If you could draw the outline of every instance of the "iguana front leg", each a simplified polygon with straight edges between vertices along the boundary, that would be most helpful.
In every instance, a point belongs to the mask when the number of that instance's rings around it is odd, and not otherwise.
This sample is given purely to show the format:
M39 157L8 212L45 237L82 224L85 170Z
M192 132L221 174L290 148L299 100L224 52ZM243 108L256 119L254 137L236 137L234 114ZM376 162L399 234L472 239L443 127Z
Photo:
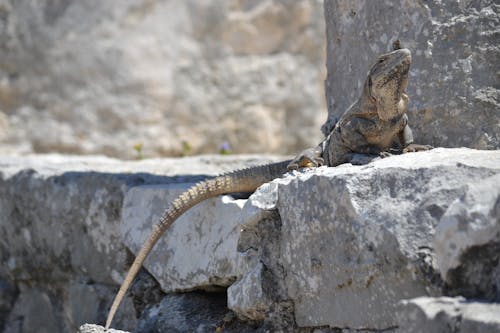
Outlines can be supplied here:
M404 148L403 149L403 153L405 153L423 151L429 150L434 148L434 147L430 145L426 145L418 144L413 143L413 136L412 131L408 124L406 124L403 130L399 134L399 139L401 144Z
M289 171L307 167L316 167L324 165L324 160L322 157L322 149L321 145L317 146L317 147L304 150L298 155L288 164L287 168Z

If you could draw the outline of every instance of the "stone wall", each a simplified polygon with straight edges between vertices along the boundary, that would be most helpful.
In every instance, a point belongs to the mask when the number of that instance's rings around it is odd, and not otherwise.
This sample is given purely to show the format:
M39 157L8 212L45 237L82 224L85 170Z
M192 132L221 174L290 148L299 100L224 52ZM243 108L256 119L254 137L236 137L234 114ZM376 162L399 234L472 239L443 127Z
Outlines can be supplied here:
M343 111L359 96L367 71L378 55L391 49L393 41L399 39L403 46L413 51L408 92L410 98L409 117L417 141L435 146L454 147L464 146L480 149L500 149L500 99L498 81L500 50L499 42L500 7L496 1L482 0L460 1L404 1L324 0L327 37L327 70L326 91L329 120L323 129L326 133Z
M500 258L500 152L442 148L424 152L395 156L362 166L345 165L292 172L261 187L250 198L226 196L210 199L195 207L178 220L157 245L118 311L112 327L141 333L174 330L182 331L213 332L223 327L223 332L263 333L267 331L333 333L343 328L351 332L422 332L414 319L440 332L468 332L467 327L478 327L485 332L500 330L498 315ZM135 254L164 208L178 192L208 175L247 165L259 164L277 159L263 156L229 157L206 156L195 158L150 160L127 162L106 158L74 157L37 155L28 157L0 157L0 308L0 330L7 333L40 332L73 332L84 323L103 324L111 302ZM98 326L85 326L81 332L103 332Z
M98 157L72 157L56 155L35 155L26 157L0 156L0 291L0 332L11 333L45 332L56 333L75 332L78 326L86 322L103 323L113 297L133 257L125 245L120 229L122 217L127 214L122 212L126 194L130 194L129 199L140 186L168 184L175 189L183 184L195 182L214 174L276 159L271 157L256 156L230 157L206 156L195 158L150 160L130 162ZM132 289L134 297L127 297L116 319L115 326L131 330L138 325L138 318L146 305L155 305L163 298L157 282L144 272ZM191 295L186 298L171 296L170 303L191 304L203 301L212 305L215 313L226 312L225 295L215 294L209 297L202 295ZM156 200L147 203L150 207L169 202ZM148 207L138 211L146 214L151 211Z
M234 153L268 152L293 153L318 142L321 137L319 128L326 117L322 83L324 79L324 24L321 1L289 1L276 0L240 1L129 0L121 1L50 1L0 0L0 152L27 153L57 152L61 153L98 154L126 158L179 155L201 153L217 153L226 142Z

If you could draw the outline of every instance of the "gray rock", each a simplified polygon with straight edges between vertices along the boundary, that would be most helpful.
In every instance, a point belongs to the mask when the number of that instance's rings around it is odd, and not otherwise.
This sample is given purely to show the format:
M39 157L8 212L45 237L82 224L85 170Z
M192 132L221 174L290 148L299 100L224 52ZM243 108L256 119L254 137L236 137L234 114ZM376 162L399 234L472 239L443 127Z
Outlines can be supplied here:
M475 183L469 184L466 193L455 201L446 211L436 229L434 243L437 262L441 274L448 286L448 293L462 295L466 297L488 299L494 301L500 301L500 186L500 175L496 175Z
M402 301L401 306L398 312L398 320L400 324L400 331L407 333L484 333L496 333L500 331L500 304L484 303L468 301L461 297L452 298L446 297L433 298L429 297L420 297L414 299Z
M233 151L239 153L292 153L319 142L321 134L318 130L324 118L323 84L324 70L324 23L321 2L304 0L288 3L278 0L262 0L249 2L212 0L208 1L155 0L138 3L132 0L106 2L91 0L85 3L69 1L35 1L1 0L0 8L0 152L42 153L51 152L106 155L127 158L203 153L216 153L226 141Z
M117 330L113 329L105 330L103 326L92 324L85 324L81 326L80 327L77 333L126 333L130 333L127 331Z
M465 146L480 149L500 149L500 133L498 129L500 98L497 73L500 69L500 47L498 41L498 28L500 24L500 8L496 0L442 1L438 0L393 2L389 1L370 1L356 0L347 2L328 0L324 3L327 35L327 67L328 73L325 87L329 117L323 129L326 134L344 110L359 96L366 73L378 55L391 49L393 40L399 39L403 45L411 50L413 58L408 89L410 98L409 117L417 141L435 146L454 147Z
M243 315L252 314L252 309L272 308L274 300L263 307L261 299L247 291L258 289L253 285L260 280L246 277L254 275L253 265L264 264L268 273L267 279L260 279L263 288L276 290L281 301L290 300L294 305L294 317L299 327L314 327L321 326L380 329L390 328L398 324L394 315L399 300L425 295L438 295L442 289L432 247L434 229L451 204L466 193L469 185L500 172L500 151L479 151L463 149L436 149L426 152L397 156L377 161L365 166L342 165L335 168L320 168L290 175L274 181L272 186L267 186L264 190L274 189L268 198L259 190L249 200L243 209L249 211L249 224L242 227L255 235L254 228L262 227L264 223L255 223L255 210L262 206L264 211L272 209L272 199L280 220L274 237L263 243L259 237L245 237L241 246L243 278L229 289L228 304L245 304ZM279 244L271 251L273 247L265 244ZM236 306L232 309L238 313L240 309Z
M404 324L394 314L400 310L399 301L424 295L441 295L442 286L433 245L436 226L462 212L478 225L469 223L471 237L486 241L482 246L495 245L495 238L482 238L482 227L492 230L491 217L495 218L500 169L500 151L440 148L431 151L390 157L362 166L345 165L294 172L263 186L246 201L242 211L234 207L244 202L226 197L206 202L203 216L195 211L186 225L195 240L200 230L188 227L218 216L234 228L243 229L236 245L236 238L228 241L238 251L235 257L228 249L218 254L231 256L231 273L226 276L216 276L223 271L216 260L209 265L199 260L204 279L189 282L193 288L206 288L208 283L220 284L230 282L229 276L240 278L228 288L227 301L224 293L193 293L163 296L153 278L143 270L119 310L113 327L144 332L186 330L212 332L219 326L230 332L374 332ZM5 289L1 289L0 323L8 333L21 333L25 327L54 332L75 332L84 322L103 324L112 299L132 257L123 243L121 232L122 215L151 216L150 207L160 207L159 198L168 198L165 188L179 189L208 175L246 165L267 162L276 158L203 156L196 158L149 160L129 162L99 157L50 156L0 157L0 228L4 236L0 242L0 281L9 282ZM461 327L475 327L482 308L471 307ZM216 251L208 247L194 251L191 244L177 243L175 252L191 251L191 256L204 257L195 251ZM466 253L477 253L464 246L464 251L449 273L463 265L471 267ZM495 266L482 262L482 268L492 268L487 284L496 276ZM235 317L248 317L259 321L256 325L243 323ZM151 263L152 267L169 264L158 258ZM171 268L181 271L184 260L178 260ZM85 326L87 330L98 330L98 326ZM143 200L136 197L141 193L148 196ZM457 280L462 287L469 280ZM175 254L166 260L177 260ZM233 316L226 306L236 311Z
M17 300L14 307L10 313L4 332L6 333L35 332L47 333L60 332L64 331L64 323L57 322L61 314L56 309L54 302L52 301L47 293L37 288L34 288L21 294Z
M182 291L204 288L212 289L216 286L229 286L236 278L237 245L240 229L238 220L244 200L236 200L228 196L222 196L204 201L183 214L156 245L146 261L144 266L158 281L165 292ZM195 183L181 183L164 185L142 186L131 188L125 196L123 205L121 231L124 236L124 242L136 255L151 232L152 228L159 220L165 209L183 192L191 187Z
M236 282L227 290L228 296L228 307L245 318L250 318L261 321L265 319L267 314L270 310L272 303L272 301L266 293L263 284L263 274L264 266L260 262L248 272L244 275L242 279Z
M161 302L154 306L147 308L144 312L138 325L134 332L146 333L163 332L186 332L209 333L217 332L218 329L223 332L232 333L255 333L260 332L247 323L239 321L234 314L227 309L225 293L206 293L195 292L183 294L170 294L165 296Z
M0 325L8 333L35 332L64 332L75 331L84 322L103 323L112 300L132 257L124 244L120 230L122 207L127 191L138 185L170 183L174 188L179 183L194 182L207 176L253 164L268 162L277 158L252 156L241 157L203 156L195 158L150 160L130 162L101 157L83 157L52 155L37 155L24 157L0 156L0 228L2 235L0 247ZM159 288L141 273L119 310L114 325L129 330L137 326L139 316L146 306L155 303L159 298Z
M14 305L14 303L18 296L19 292L16 286L13 281L10 281L3 277L0 280L0 331L3 332L4 326L7 321L8 316L12 309Z

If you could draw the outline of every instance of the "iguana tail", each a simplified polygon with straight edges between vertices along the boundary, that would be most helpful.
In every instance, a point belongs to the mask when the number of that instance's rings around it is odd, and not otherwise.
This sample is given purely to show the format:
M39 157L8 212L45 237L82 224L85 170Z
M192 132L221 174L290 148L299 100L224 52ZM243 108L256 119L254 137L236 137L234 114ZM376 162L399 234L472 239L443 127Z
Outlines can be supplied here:
M287 166L291 161L285 161L276 163L263 165L235 171L214 178L199 182L183 193L166 209L157 225L153 227L151 234L142 247L127 274L114 300L107 318L105 329L109 328L117 309L146 258L165 231L172 225L174 221L186 211L198 203L209 198L224 194L243 192L253 192L261 185L283 175L287 170Z

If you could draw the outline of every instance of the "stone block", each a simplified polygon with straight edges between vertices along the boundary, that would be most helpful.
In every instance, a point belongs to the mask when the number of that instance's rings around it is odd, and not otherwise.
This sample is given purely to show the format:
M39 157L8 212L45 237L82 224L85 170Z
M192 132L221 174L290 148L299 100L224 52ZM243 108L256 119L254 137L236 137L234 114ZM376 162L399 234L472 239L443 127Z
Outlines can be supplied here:
M434 246L438 266L441 274L447 285L448 293L479 299L487 299L491 301L500 302L500 186L500 174L467 184L467 191L452 203L443 216L435 231Z
M178 291L185 291L202 288L211 289L215 286L229 286L236 278L236 261L237 255L236 248L240 230L239 223L239 217L244 200L234 200L229 196L223 196L204 201L189 210L178 219L159 241L146 261L144 266L159 282L165 292ZM121 230L126 245L137 253L166 208L183 192L191 187L195 183L183 183L155 186L141 186L132 188L126 193L123 206Z
M500 304L496 303L483 303L475 301L468 301L462 297L440 297L436 298L428 297L421 297L413 299L402 301L401 306L398 310L398 320L400 324L399 331L406 333L471 333L475 332L486 333L496 333L500 331Z
M262 285L273 282L274 290L283 291L282 300L289 299L294 305L294 316L298 327L326 326L359 329L386 329L399 325L395 316L399 300L426 295L440 295L442 286L433 249L434 232L443 215L454 201L466 193L470 185L500 173L500 153L496 151L477 151L469 149L441 149L426 152L406 154L376 161L364 166L341 165L335 168L322 167L286 175L283 179L277 179L263 189L269 195L263 195L259 189L248 201L242 214L249 217L249 224L242 223L243 229L262 228L266 223L255 223L256 207L276 208L280 221L275 236L263 243L259 237L247 238L247 244L240 251L245 263L265 262L269 277ZM256 272L250 264L240 281L230 288L237 287L241 294L237 295L234 289L230 295L236 300L249 294L242 291L254 289L255 279L247 278ZM245 313L251 313L253 298L255 310L262 305L259 298L250 297L237 303L246 304ZM279 244L275 248L268 244Z

